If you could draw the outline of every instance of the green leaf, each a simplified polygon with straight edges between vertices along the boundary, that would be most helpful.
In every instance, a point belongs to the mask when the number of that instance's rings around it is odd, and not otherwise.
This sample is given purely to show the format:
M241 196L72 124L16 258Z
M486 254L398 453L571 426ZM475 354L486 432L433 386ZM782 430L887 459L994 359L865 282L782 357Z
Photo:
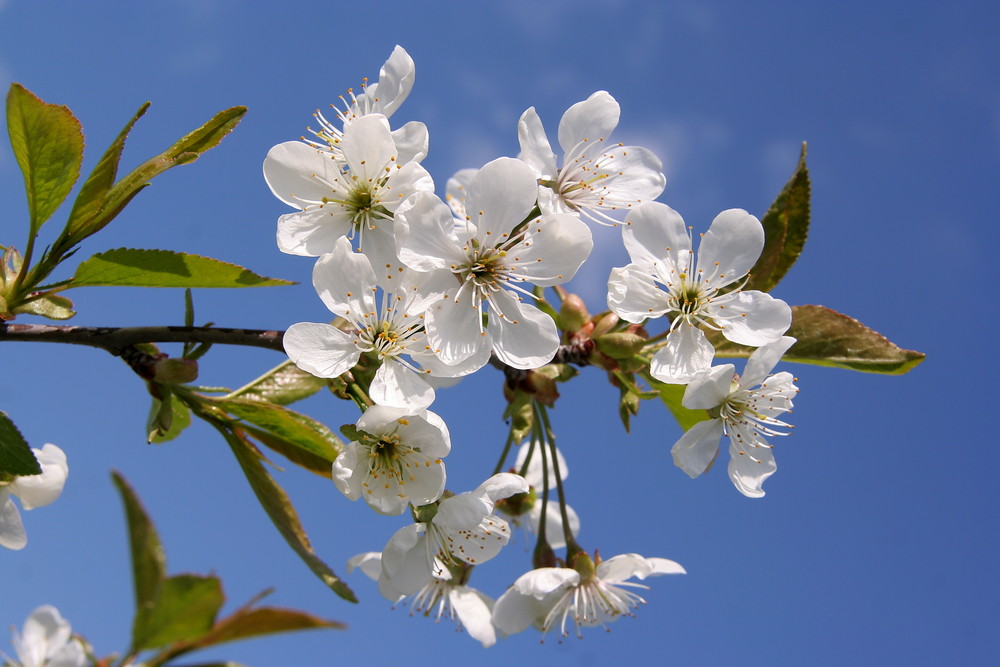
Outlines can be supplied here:
M923 353L900 348L883 336L852 318L826 307L813 305L792 306L793 320L787 335L795 337L797 341L783 358L787 361L837 367L866 372L898 375L906 373L926 358ZM737 357L748 357L753 349L735 344L725 339L715 331L706 333L716 347L718 356Z
M80 123L66 106L45 103L21 85L16 83L11 85L6 100L7 123L12 149L24 177L30 220L30 234L32 238L61 204L71 190L78 176L83 157L84 139Z
M298 610L272 607L242 608L229 616L218 621L208 634L196 640L192 648L203 648L224 643L270 634L311 629L342 629L346 627L343 623L323 619Z
M172 440L191 424L191 416L189 408L181 401L174 397L172 393L163 388L160 392L166 394L166 400L153 398L149 417L147 421L147 443L158 444Z
M659 394L660 398L669 410L683 430L686 431L699 422L709 419L709 413L705 410L692 410L681 405L686 386L677 384L668 384L656 381L650 377L646 377L651 387Z
M280 405L286 405L310 396L327 386L327 381L300 369L292 361L286 361L245 386L227 395L226 398L236 398L266 401Z
M240 266L211 258L164 250L149 250L121 248L97 254L81 263L69 287L96 286L120 286L202 288L225 288L271 286L294 284L289 281L262 277Z
M268 473L262 462L262 457L255 447L236 431L229 429L223 422L212 422L229 444L256 496L278 530L285 540L313 572L317 576L339 596L351 602L357 602L357 598L346 584L316 555L300 522L291 502L283 490Z
M765 246L759 259L750 272L750 278L745 287L767 292L775 287L799 257L806 240L810 219L810 184L806 162L806 144L803 143L798 164L792 176L761 221L765 232Z
M284 407L261 401L242 399L207 399L213 404L240 418L276 435L332 463L344 446L333 432L323 424L307 416Z
M60 295L50 294L42 294L34 297L13 309L13 313L20 313L36 315L56 320L64 320L73 317L76 313L73 309L74 303L69 299Z
M101 215L106 213L107 197L115 181L121 156L128 136L134 125L151 104L147 102L142 105L108 148L83 185L76 198L65 228L64 234L70 237L70 244L76 243L97 231L109 222L110 218Z
M134 629L132 651L138 651L160 647L171 643L193 641L203 636L211 630L216 616L224 601L221 583L217 577L184 574L171 577L163 581L153 606L137 613Z
M17 476L41 475L42 469L29 445L15 425L4 412L0 411L0 480L5 474Z
M151 612L165 578L166 566L166 557L155 527L134 491L120 473L113 471L112 477L124 504L129 535L136 604L136 616L133 627L133 645L139 644L140 617Z
M235 107L220 112L204 125L183 137L165 151L140 165L114 185L106 195L101 227L105 225L154 177L175 166L192 162L203 153L216 146L239 122L246 111L246 107Z

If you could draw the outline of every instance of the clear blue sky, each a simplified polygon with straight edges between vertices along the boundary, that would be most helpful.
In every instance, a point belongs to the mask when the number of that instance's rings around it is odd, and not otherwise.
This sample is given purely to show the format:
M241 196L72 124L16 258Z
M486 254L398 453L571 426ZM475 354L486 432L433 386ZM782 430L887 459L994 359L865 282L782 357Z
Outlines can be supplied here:
M351 623L348 631L304 633L234 645L211 654L258 667L327 665L345 659L385 664L528 663L595 665L624 660L685 665L988 664L1000 618L997 529L1000 492L992 401L997 367L986 345L997 326L995 192L1000 172L1000 11L990 2L624 2L380 3L188 1L135 3L0 1L0 85L19 81L44 99L72 107L87 132L86 171L142 101L154 103L129 140L123 166L148 158L222 108L242 104L251 110L237 131L198 163L160 177L109 229L86 243L79 257L119 246L171 248L235 261L261 273L301 281L296 287L194 294L199 322L277 329L327 316L308 282L312 261L280 254L274 246L275 219L287 210L262 182L261 161L271 145L300 137L317 109L377 71L397 42L417 61L417 85L395 118L426 122L432 150L424 164L441 187L453 171L517 152L516 121L532 105L552 132L566 107L603 88L621 102L620 141L647 146L661 156L669 183L661 198L700 230L722 209L739 206L761 216L790 173L805 139L813 182L813 224L804 255L774 294L792 304L817 303L846 313L929 358L909 375L891 378L799 365L794 435L776 448L777 469L763 500L747 500L733 489L722 466L693 481L672 465L668 449L680 433L662 407L645 403L628 437L616 419L616 393L595 370L567 387L554 414L560 445L570 461L569 498L583 519L582 544L607 556L627 551L678 560L690 574L654 580L639 616L558 645L529 632L484 651L468 637L390 607L362 574L348 579L363 601L351 606L327 591L289 551L261 511L222 440L200 426L162 447L143 444L148 395L124 364L94 349L8 343L1 352L0 402L32 444L57 443L69 456L70 478L59 502L24 515L30 542L22 552L0 551L0 628L19 624L36 605L52 603L104 654L126 647L132 608L124 522L108 473L114 467L132 481L160 528L173 571L217 572L235 606L266 586L278 588L271 601ZM340 573L353 553L379 549L404 520L385 519L343 499L330 483L289 467L277 477L294 498L318 551ZM471 489L488 474L504 437L499 374L488 369L439 397L435 408L452 427L449 488ZM80 325L172 324L182 320L181 292L91 288L74 291ZM215 349L202 364L201 383L238 386L281 360L275 352ZM0 243L23 246L25 214L21 177L5 140L0 148ZM574 285L600 311L607 268L623 262L615 230L597 230L603 256ZM529 553L521 536L472 582L495 596L529 564ZM302 409L334 426L356 420L347 403L312 398Z

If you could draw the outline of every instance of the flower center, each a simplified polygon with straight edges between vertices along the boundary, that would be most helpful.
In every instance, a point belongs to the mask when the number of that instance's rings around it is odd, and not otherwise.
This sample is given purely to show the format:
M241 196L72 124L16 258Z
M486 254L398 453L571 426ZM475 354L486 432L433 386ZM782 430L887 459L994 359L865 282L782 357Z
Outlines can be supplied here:
M481 298L487 297L490 293L500 290L508 279L507 274L511 271L506 265L506 252L496 248L475 248L470 253L466 265L454 269L464 284L472 282Z

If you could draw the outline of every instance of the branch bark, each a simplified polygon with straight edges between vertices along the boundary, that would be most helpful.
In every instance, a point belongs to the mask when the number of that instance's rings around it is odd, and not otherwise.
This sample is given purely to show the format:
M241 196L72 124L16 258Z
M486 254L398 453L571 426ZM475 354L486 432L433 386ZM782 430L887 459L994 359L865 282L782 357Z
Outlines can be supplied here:
M34 324L13 324L0 322L0 341L54 342L58 343L82 345L103 349L118 357L125 348L141 343L153 343L188 342L248 346L283 351L282 342L284 331L207 327L167 326L159 327L92 327Z

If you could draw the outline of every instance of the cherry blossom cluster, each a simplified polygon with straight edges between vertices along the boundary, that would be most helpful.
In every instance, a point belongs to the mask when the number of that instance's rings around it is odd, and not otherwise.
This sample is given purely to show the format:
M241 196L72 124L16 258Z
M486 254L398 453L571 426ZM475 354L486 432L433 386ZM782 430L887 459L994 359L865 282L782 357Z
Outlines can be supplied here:
M545 288L554 288L566 304L564 288L592 253L595 234L617 234L606 227L620 227L631 262L610 272L607 305L620 331L640 332L649 375L659 382L686 385L682 405L708 414L677 441L672 451L676 465L695 478L714 463L722 436L729 436L731 482L747 497L763 496L762 482L776 470L767 437L786 434L790 426L779 418L791 409L797 389L790 374L770 372L795 340L785 335L792 321L789 305L763 292L744 288L766 241L760 221L745 211L733 208L719 213L694 250L692 231L677 212L656 200L667 185L660 160L649 150L610 141L621 115L617 101L603 90L570 107L559 122L557 156L534 108L526 109L517 124L520 156L498 158L477 169L465 169L448 180L444 200L421 162L430 147L426 126L414 120L398 127L390 120L413 88L416 71L411 57L397 45L374 83L348 93L330 115L317 112L310 137L275 145L264 160L264 177L275 196L295 210L278 218L277 245L282 252L316 258L312 280L318 295L335 320L292 324L283 340L289 359L314 376L347 381L363 415L343 432L351 437L333 464L334 484L350 500L362 499L379 514L398 515L409 510L415 521L395 533L381 552L362 553L349 562L377 581L381 593L393 603L406 599L415 611L455 620L485 646L532 626L564 635L630 615L643 600L633 589L646 587L630 579L685 572L677 562L625 553L605 560L582 551L574 540L581 522L565 501L561 483L569 469L553 440L538 434L522 446L510 472L496 472L472 491L453 495L447 491L444 461L453 446L446 423L430 409L440 390L490 363L514 373L535 371L551 363L581 332L558 325L544 299ZM510 538L511 522L525 523L549 549L495 601L467 585L471 569L495 557ZM741 377L731 364L713 366L715 349L706 331L753 349ZM643 327L662 319L664 332L650 338Z

